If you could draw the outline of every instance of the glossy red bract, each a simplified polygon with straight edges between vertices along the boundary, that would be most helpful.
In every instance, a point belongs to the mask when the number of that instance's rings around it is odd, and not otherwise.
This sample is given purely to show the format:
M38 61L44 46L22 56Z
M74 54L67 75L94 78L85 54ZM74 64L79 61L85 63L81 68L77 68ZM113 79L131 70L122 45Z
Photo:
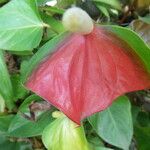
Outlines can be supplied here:
M144 68L138 58L134 53L131 48L128 47L125 42L124 42L111 33L100 28L96 27L91 34L87 35L72 34L72 36L60 46L54 54L43 61L38 65L37 69L33 71L26 84L27 88L34 92L43 98L51 103L63 112L70 118L77 123L80 124L80 121L86 117L92 115L93 113L101 111L105 109L119 96L125 93L132 91L139 90L150 87L150 79Z

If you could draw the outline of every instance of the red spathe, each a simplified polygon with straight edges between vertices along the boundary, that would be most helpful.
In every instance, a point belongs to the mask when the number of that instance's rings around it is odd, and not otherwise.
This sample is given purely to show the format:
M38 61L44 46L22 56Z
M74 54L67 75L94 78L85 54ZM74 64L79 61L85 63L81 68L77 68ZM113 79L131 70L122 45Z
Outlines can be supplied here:
M99 28L95 28L92 33L88 35L84 35L74 34L60 47L57 50L52 56L50 56L44 61L40 63L36 70L33 71L26 84L26 87L40 96L51 103L63 112L70 118L74 121L79 124L82 119L93 114L93 113L101 111L105 109L119 96L127 92L139 90L150 87L150 79L148 73L144 72L144 67L142 68L140 62L137 62L138 59L132 51L124 42L119 41L119 39L111 34L110 34Z

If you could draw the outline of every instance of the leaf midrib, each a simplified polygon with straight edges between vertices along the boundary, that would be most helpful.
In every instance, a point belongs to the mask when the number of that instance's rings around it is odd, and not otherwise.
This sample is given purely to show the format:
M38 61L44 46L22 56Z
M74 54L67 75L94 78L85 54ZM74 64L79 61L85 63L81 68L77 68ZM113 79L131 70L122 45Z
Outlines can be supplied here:
M109 114L115 129L119 134L122 138L122 134L121 136L120 132L119 128L115 122L116 122L113 116L112 116L110 108L108 108L108 112ZM118 147L120 145L119 143ZM121 145L122 145L122 144L121 143Z

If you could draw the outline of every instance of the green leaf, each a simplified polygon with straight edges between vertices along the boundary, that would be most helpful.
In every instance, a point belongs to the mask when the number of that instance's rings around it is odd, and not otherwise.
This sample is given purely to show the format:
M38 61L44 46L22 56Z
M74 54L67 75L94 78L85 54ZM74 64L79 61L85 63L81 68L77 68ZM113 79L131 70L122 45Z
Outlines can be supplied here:
M7 68L5 62L3 51L0 51L0 94L5 101L8 108L11 109L14 107L13 96L13 91L11 82L9 74L7 70Z
M21 82L21 78L19 74L15 74L11 76L11 79L14 92L14 100L17 101L19 99L23 99L28 93L28 92L24 87Z
M14 116L15 115L3 115L5 116L0 116L0 133L6 133L12 120Z
M107 7L101 6L98 2L97 5L96 5L99 10L109 19L110 19L110 16L108 10L105 8Z
M44 24L39 16L37 9L36 4L34 0L12 0L7 4L3 6L0 10L0 48L3 49L7 50L20 51L31 50L39 45L40 42L42 37L43 29Z
M93 0L93 1L101 4L102 5L110 6L111 7L116 9L121 10L121 5L118 0Z
M130 29L117 26L108 26L110 25L104 27L108 30L111 30L111 32L114 32L117 36L125 41L134 51L141 60L145 66L144 66L149 73L150 73L150 60L149 62L150 54L150 49L146 43L145 45L145 43L142 39L142 38L138 36L138 34L131 30Z
M54 6L53 7L49 6L43 6L45 7L40 7L42 11L43 10L47 12L49 13L47 14L57 14L64 15L62 14L66 11L65 10Z
M40 5L45 5L46 3L47 2L51 0L36 0L39 6Z
M26 59L28 60L24 59L26 60L22 60L20 68L21 80L22 81L25 74L26 74L27 66L28 68L29 58Z
M133 123L134 125L137 121L137 117L140 111L140 107L133 105L132 106L132 110L131 108L132 112L132 117Z
M51 116L51 111L53 110L41 112L39 110L38 115L38 116L36 121L32 121L27 119L22 115L25 114L29 116L29 104L34 101L34 102L38 102L42 99L35 95L32 95L26 99L22 104L19 109L19 111L12 121L9 127L8 133L10 136L23 138L28 137L38 136L42 134L43 130L47 125L48 124L53 120Z
M123 96L121 97L120 97L107 109L90 117L89 120L89 121L100 137L108 143L123 149L128 149L131 142L132 137L133 133L132 121L131 112L131 108L130 103L127 97Z
M150 127L141 127L137 125L136 124L134 131L135 138L137 142L137 148L140 150L149 150L150 146Z
M45 14L43 14L43 19L49 26L50 24L50 29L51 29L56 32L59 33L61 33L65 31L65 30L63 26L61 21L57 20L53 17Z
M32 148L31 143L19 142L13 141L11 140L7 137L3 135L0 135L0 140L1 138L0 143L0 148L2 148L2 150L13 150L11 149L16 150L32 150Z
M130 25L132 29L133 30L137 33L138 33L141 38L142 36L142 38L150 47L150 24L148 24L140 20L134 20Z
M96 146L99 147L103 147L104 145L103 141L98 137L94 135L93 136L87 137L88 141L90 144L91 145L94 147ZM90 133L90 131L87 131L87 133Z
M89 139L88 140L89 143L92 150L112 150L112 149L105 147L104 148L104 143L102 142L100 138L93 135L93 137Z
M137 115L137 120L138 124L142 127L146 127L150 125L150 121L149 114L146 112L139 112L138 117Z
M14 55L23 56L29 55L33 55L33 53L30 49L30 51L10 51L8 52Z
M10 0L0 0L0 4L2 4L8 2Z

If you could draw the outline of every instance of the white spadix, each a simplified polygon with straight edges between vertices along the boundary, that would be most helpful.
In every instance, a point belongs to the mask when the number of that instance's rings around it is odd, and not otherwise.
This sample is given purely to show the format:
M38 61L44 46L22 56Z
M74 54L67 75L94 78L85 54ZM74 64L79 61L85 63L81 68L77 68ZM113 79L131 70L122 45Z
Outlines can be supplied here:
M80 8L76 7L71 7L73 8L70 8L64 13L62 21L65 28L69 31L77 33L83 34L83 35L91 33L94 27L93 22L91 18L87 13L88 12L86 12Z

